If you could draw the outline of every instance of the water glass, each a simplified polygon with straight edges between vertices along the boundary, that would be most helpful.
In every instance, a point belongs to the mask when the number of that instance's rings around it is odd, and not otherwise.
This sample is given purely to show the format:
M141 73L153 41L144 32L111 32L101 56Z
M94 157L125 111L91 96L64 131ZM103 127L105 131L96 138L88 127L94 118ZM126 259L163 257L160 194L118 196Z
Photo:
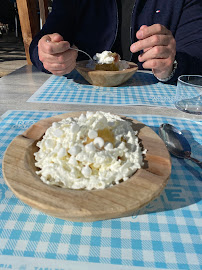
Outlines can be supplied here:
M175 104L177 109L181 110L181 111L193 114L202 114L202 76L200 75L181 75L178 79L177 85L176 96L176 100Z

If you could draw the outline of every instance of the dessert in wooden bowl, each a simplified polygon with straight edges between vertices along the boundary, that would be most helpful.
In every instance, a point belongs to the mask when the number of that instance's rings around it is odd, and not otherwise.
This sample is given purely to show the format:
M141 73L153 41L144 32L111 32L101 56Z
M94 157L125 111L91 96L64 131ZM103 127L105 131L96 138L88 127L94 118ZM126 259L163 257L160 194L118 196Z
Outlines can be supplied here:
M93 85L107 87L117 86L122 84L132 77L134 73L138 70L138 66L135 63L122 60L120 60L120 56L118 54L107 51L104 51L104 52L100 54L96 54L96 56L94 56L95 62L94 61L86 60L77 62L76 66L76 70L83 76L83 78ZM104 57L99 57L99 55L102 55L105 54ZM109 58L113 59L109 62L108 60Z

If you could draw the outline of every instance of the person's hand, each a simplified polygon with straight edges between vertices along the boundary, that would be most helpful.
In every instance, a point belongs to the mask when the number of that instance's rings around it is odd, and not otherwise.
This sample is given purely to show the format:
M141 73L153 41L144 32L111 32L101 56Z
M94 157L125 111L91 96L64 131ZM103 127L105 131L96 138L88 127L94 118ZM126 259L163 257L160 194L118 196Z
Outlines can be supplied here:
M136 34L138 41L132 44L130 48L131 52L135 53L139 51L143 51L143 53L139 55L138 60L143 63L143 68L147 69L151 69L153 73L157 78L164 79L168 77L171 73L173 68L173 64L175 59L176 49L176 43L174 38L171 32L167 28L159 24L155 24L151 26L142 25L140 29Z
M39 41L38 46L38 53L40 61L43 63L44 68L53 74L56 75L62 76L62 75L70 73L75 67L76 63L76 59L78 55L78 52L74 50L69 49L70 45L68 41L64 41L62 36L56 33L52 34L51 34L43 36Z

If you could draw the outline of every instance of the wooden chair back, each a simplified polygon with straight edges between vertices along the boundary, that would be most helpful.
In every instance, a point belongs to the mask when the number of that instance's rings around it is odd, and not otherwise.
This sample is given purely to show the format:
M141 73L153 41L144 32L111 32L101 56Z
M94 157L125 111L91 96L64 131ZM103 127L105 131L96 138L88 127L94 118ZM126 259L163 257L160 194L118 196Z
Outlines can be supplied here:
M32 40L35 35L39 32L40 28L45 22L48 15L48 8L49 0L16 0L17 4L18 13L20 22L22 35L23 39L27 62L28 64L32 64L30 59L29 52L29 47Z

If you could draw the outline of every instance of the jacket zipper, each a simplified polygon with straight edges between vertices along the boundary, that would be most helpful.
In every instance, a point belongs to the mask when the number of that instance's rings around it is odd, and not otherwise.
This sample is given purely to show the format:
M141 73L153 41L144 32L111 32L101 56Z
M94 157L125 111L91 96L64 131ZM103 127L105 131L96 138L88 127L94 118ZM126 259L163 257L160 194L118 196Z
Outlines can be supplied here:
M130 39L132 45L132 22L134 11L134 10L136 3L137 0L135 0L135 1L132 12L131 17L130 30ZM131 51L130 61L131 61L133 53Z
M118 15L118 8L116 0L114 0L116 7L117 18L116 31L114 39L112 43L111 48L112 48L116 40L118 31L119 20Z

